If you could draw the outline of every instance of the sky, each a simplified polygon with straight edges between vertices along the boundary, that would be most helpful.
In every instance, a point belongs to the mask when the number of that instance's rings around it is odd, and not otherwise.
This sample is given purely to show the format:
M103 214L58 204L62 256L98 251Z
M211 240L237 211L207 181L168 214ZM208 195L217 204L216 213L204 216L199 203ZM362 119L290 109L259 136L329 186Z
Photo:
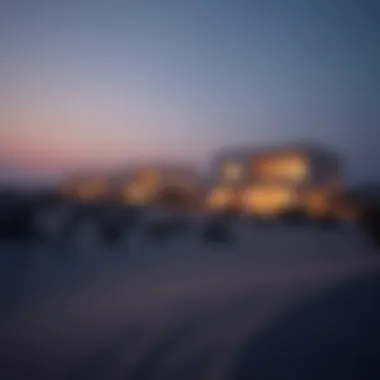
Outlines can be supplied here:
M220 148L231 145L268 145L302 139L313 140L332 146L347 157L347 177L353 181L380 178L380 43L380 2L375 0L135 0L73 1L1 0L0 5L0 177L40 179L52 179L64 172L85 168L109 168L152 159L184 161L204 166Z

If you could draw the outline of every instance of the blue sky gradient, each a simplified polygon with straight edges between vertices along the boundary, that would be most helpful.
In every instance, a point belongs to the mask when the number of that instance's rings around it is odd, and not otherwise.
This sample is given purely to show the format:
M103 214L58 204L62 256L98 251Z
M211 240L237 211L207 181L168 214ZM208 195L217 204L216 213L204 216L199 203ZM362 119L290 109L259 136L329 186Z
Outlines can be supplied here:
M182 160L206 164L213 152L229 144L268 144L301 139L314 139L334 146L348 157L349 179L357 180L380 177L380 166L373 164L380 159L380 43L380 1L330 0L289 0L241 1L207 0L61 1L16 1L1 1L0 8L0 134L0 173L50 178L64 171L85 167L109 167L153 158Z

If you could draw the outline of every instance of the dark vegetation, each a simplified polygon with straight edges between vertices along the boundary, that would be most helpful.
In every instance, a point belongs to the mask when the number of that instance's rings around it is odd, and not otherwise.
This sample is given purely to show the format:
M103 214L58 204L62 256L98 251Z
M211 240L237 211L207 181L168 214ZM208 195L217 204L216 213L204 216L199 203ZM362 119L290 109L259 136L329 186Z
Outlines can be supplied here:
M172 216L168 222L170 225L172 232L175 233L179 234L183 234L189 231L191 227L191 223L187 217L182 215L174 215L176 216Z
M223 210L223 211L221 215L225 221L234 221L240 217L241 213L238 207L234 206L230 206Z
M105 219L101 221L100 220L98 225L99 229L99 235L101 238L103 242L110 244L115 244L120 241L123 236L125 229L117 220L109 218L103 218Z
M124 226L129 228L135 226L141 219L141 211L138 207L132 206L126 206L121 209L120 216L120 221Z
M311 219L303 209L295 207L287 210L285 210L278 216L278 220L282 223L286 225L292 225L296 226L303 225L310 223Z
M277 220L277 218L273 216L274 217L264 217L260 215L250 214L252 215L247 216L246 219L248 224L254 228L268 228L272 226Z
M359 222L362 227L367 235L378 248L380 247L380 202L372 202L367 204L364 208L362 215Z
M186 206L190 199L189 195L176 186L170 186L159 193L157 197L157 202L167 208L176 210L177 209L182 209Z
M161 220L159 221L152 221L147 223L147 227L146 228L148 237L155 240L163 240L168 238L172 235L173 231L172 225L167 221Z
M58 236L64 239L69 239L77 230L82 223L87 221L96 224L99 240L110 244L117 243L133 229L138 226L143 226L147 239L163 240L176 236L180 236L191 231L193 226L188 215L189 195L174 186L162 192L158 198L158 203L170 213L161 220L143 222L144 208L110 201L88 202L69 201L61 199L58 195L51 191L30 195L8 191L0 191L0 238L15 241L40 241L46 238L46 231L37 223L38 217L41 213L64 209L69 210L65 215L57 232ZM268 228L274 224L298 227L304 226L329 230L339 228L340 222L332 215L325 215L320 217L307 215L302 209L296 208L286 210L275 218L264 218L257 215L244 216L247 223L255 227L264 227ZM234 207L230 207L204 221L201 232L201 240L207 242L230 242L234 240L233 225L241 216L238 209ZM360 204L363 213L358 223L371 241L380 248L380 202L368 202Z
M323 215L315 218L314 221L317 226L324 229L337 229L339 226L339 221L334 216L330 215Z
M26 198L17 198L2 197L0 208L0 237L4 239L17 240L21 241L28 240L36 240L42 238L42 231L39 230L36 223L36 215L37 209L35 203Z
M233 240L233 234L231 228L226 221L219 217L215 217L205 223L202 230L202 239L207 242L214 243L231 243Z

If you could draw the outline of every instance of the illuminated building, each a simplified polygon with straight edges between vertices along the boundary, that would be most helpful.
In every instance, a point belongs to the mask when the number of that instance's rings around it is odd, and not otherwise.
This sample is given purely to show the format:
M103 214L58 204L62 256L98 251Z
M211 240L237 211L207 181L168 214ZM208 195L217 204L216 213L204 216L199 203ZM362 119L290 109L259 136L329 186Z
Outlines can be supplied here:
M144 205L155 203L165 203L171 207L182 202L195 209L194 203L213 210L222 210L228 208L236 208L248 213L271 215L292 209L302 209L315 217L333 212L348 218L354 213L343 199L343 168L340 156L320 146L300 145L271 147L256 149L236 149L223 152L216 157L212 164L210 182L201 189L199 176L193 168L177 165L163 165L155 164L133 169L115 176L115 181L110 180L110 175L101 174L71 177L61 187L62 193L67 197L83 200L96 200L112 196L127 204Z
M69 199L84 201L93 201L103 199L109 195L110 191L110 185L108 177L104 174L87 174L83 175L75 175L71 176L64 181L61 186L60 189L63 196Z
M274 214L280 211L283 211L289 208L295 204L295 195L293 190L291 187L278 185L264 184L254 184L247 187L242 200L242 206L248 211L263 215L263 214L268 215Z
M273 214L297 207L302 208L313 214L322 214L327 212L331 206L331 199L342 190L342 162L338 155L321 147L306 145L296 145L292 146L272 147L258 149L238 149L223 153L217 156L213 164L214 170L217 174L215 184L209 194L208 205L211 209L228 207L237 203L243 211L261 214Z
M233 189L226 187L215 187L208 192L206 201L211 209L213 210L217 210L222 209L226 207L226 205L230 205L234 204L234 199L235 193L234 189Z
M155 165L147 167L142 167L135 169L130 177L123 186L121 190L123 195L123 199L128 203L141 205L153 203L158 200L158 197L167 189L175 189L184 194L192 194L196 192L198 184L197 176L194 170L190 168L172 165Z

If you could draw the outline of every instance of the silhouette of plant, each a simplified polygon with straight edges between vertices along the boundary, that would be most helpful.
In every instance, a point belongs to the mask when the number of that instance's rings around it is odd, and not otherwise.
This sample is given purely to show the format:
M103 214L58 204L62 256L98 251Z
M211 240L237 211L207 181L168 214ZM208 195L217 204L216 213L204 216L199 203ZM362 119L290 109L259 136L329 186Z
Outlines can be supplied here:
M219 218L214 219L205 223L202 233L202 239L209 242L222 243L231 242L233 238L232 232L230 226L227 225L226 222Z

